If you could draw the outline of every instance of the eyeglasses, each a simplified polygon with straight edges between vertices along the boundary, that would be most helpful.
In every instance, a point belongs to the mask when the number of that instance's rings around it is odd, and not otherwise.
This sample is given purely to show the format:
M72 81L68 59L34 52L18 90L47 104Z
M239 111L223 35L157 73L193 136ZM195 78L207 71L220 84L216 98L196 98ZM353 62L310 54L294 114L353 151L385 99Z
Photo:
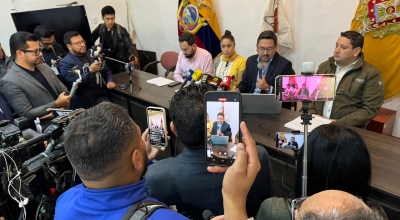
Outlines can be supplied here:
M35 53L36 56L39 56L41 52L42 48L38 48L40 49L32 50L20 50L22 51L26 53L26 52L30 52Z
M86 41L84 40L79 42L73 43L70 44L81 45L85 45L86 43Z
M258 47L258 50L263 53L264 52L266 51L269 52L273 51L275 49L272 47L266 48L262 47Z
M44 45L42 46L48 46L53 45L56 41L55 39L54 41L50 43L46 43L40 42L40 43Z

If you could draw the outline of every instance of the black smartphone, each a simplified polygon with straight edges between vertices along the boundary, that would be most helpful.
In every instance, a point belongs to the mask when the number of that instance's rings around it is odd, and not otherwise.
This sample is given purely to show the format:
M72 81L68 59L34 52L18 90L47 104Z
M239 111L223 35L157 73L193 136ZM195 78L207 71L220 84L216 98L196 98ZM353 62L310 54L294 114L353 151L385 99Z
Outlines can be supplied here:
M74 110L69 110L57 109L53 109L52 108L51 113L56 117L63 115L67 115Z
M176 81L168 84L166 84L170 87L173 87L182 83L178 81Z
M166 116L165 109L160 107L148 107L147 110L147 117L149 132L149 136L151 145L159 147L167 147L168 143L167 134L166 120Z
M205 101L205 120L205 155L207 164L221 166L231 166L234 162L236 158L236 154L237 144L241 142L240 124L241 120L241 94L237 92L217 91L210 91L205 94L204 103Z
M277 76L275 82L276 94L276 98L278 101L285 102L301 101L305 100L312 101L331 101L334 99L336 92L336 76L331 74L326 74L322 75L293 75Z
M297 133L299 134L284 132L277 132L276 135L276 147L279 148L299 149L303 146L304 142L304 133Z

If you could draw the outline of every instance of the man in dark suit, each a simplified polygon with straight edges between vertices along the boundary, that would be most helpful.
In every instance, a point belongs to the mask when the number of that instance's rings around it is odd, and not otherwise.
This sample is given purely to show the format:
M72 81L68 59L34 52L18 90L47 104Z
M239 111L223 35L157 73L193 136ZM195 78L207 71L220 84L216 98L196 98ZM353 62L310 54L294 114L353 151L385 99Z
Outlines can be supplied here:
M306 84L302 84L302 87L299 91L298 95L300 95L304 96L305 95L308 99L309 97L309 91L306 87Z
M59 80L50 67L44 64L40 64L42 55L37 38L33 34L26 32L17 32L12 35L10 39L10 46L11 54L15 59L15 64L11 70L1 79L0 84L1 91L14 111L18 114L19 117L24 117L33 122L36 118L40 118L42 126L45 127L49 125L51 120L54 116L48 111L52 108L67 108L70 102L71 96L67 95L68 91L66 87Z
M64 36L64 42L70 51L64 59L60 63L61 76L68 82L67 87L70 89L79 76L70 76L69 71L77 65L79 70L81 71L82 81L79 85L74 97L71 99L71 109L84 108L86 109L104 101L110 101L107 89L114 89L116 85L113 81L113 77L111 71L106 67L101 70L101 62L95 63L95 61L86 50L86 46L85 42L79 33L75 31L69 31ZM102 78L106 81L106 85L102 86L96 82L96 72L100 72Z
M263 31L259 36L257 40L256 50L258 54L251 56L247 59L245 72L243 73L243 77L241 82L237 85L236 90L242 93L267 94L275 94L275 78L279 75L296 75L292 67L292 63L283 57L280 56L277 51L277 37L273 31ZM262 65L262 79L259 78L259 70L257 66L260 62ZM290 108L290 103L283 103L284 108Z
M291 137L290 143L289 141L288 144L283 147L285 148L296 148L297 149L298 148L298 144L295 140L295 137Z
M221 112L219 112L217 116L217 120L218 121L214 122L213 127L211 133L211 135L226 136L230 137L228 138L230 139L232 134L231 132L231 128L229 124L225 122L224 118L224 114Z
M169 158L156 162L150 166L145 176L147 183L147 191L149 195L168 205L175 205L180 213L185 212L189 214L193 219L202 219L202 212L207 209L218 215L223 215L222 183L224 174L213 174L207 171L208 166L205 162L205 138L206 130L204 124L205 117L204 110L204 95L211 87L204 85L191 85L177 92L171 100L169 110L171 118L171 131L178 136L181 141L186 147L178 156ZM274 185L274 179L270 164L270 160L267 152L264 148L257 146L258 157L261 164L261 168L247 198L247 211L250 216L255 216L263 200L272 196Z

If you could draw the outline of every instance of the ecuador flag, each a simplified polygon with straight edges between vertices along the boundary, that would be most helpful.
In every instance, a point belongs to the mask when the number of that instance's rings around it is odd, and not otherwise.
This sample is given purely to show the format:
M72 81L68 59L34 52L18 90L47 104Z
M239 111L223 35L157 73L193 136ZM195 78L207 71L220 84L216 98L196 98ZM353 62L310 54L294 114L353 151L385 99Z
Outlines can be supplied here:
M363 52L365 56L365 60L376 67L381 71L383 80L385 87L385 99L394 99L400 96L400 74L399 76L400 64L399 60L400 54L400 4L398 0L360 0L360 2L351 25L351 30L357 31L364 36L364 43Z
M209 52L210 52L213 58L217 56L221 52L220 43L221 34L220 34L218 22L217 17L215 11L213 7L212 0L179 0L178 10L177 14L178 26L178 33L179 37L183 32L189 32L195 35L196 41L196 45L207 50Z

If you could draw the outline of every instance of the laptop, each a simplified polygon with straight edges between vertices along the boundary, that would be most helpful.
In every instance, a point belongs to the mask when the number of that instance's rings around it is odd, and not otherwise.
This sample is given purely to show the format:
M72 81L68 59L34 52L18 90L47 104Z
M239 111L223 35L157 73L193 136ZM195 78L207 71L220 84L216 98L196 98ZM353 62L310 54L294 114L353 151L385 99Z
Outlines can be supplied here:
M229 137L227 136L221 136L215 135L211 135L211 141L212 145L228 145L228 141Z
M275 95L276 94L257 94L243 93L241 94L242 98L242 111L243 113L264 114L279 114L281 113L282 103L277 101Z

